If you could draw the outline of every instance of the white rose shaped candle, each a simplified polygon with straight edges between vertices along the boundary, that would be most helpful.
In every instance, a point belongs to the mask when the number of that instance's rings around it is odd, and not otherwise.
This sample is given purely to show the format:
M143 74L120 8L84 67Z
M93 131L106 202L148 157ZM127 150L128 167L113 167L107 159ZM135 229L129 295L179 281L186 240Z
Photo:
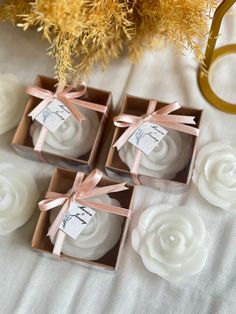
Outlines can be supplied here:
M193 181L197 186L202 197L210 203L225 210L236 212L236 144L227 144L227 143L218 141L205 145L198 153L193 174Z
M0 235L6 235L13 231L19 227L26 223L31 216L35 208L39 198L39 192L34 178L30 175L28 171L24 171L9 164L2 163L0 166Z
M12 74L8 73L4 74L0 73L0 135L10 130L15 127L18 123L23 112L24 107L23 105L25 101L26 97L24 91L24 87L17 78L17 77Z
M160 204L150 207L143 212L139 219L138 226L132 231L132 246L141 256L144 264L147 269L169 281L173 281L181 279L187 276L191 276L201 271L205 264L208 252L209 240L209 235L205 228L204 224L201 218L195 214L191 213L188 208L180 206L179 207L168 204Z
M81 112L85 119L80 122L77 121L73 114L64 122L54 134L50 132L47 133L43 146L43 151L55 154L61 156L76 158L85 154L92 148L99 126L99 119L97 114L95 111L80 107L77 109ZM31 126L30 130L30 134L32 138L34 146L36 144L42 125L35 121Z
M187 134L170 129L165 128L169 131L168 132L158 145L154 149L149 155L143 153L139 164L138 173L144 175L165 179L171 179L175 177L177 173L184 169L188 163L191 157L192 151L192 147L193 143L192 136ZM121 148L119 151L119 155L122 161L131 169L133 165L136 152L136 147L127 141Z
M103 256L116 245L120 237L122 229L123 217L113 214L97 210L95 214L92 219L85 228L80 234L76 240L74 240L70 237L66 235L62 248L62 252L67 255L73 257L90 260L97 260ZM87 200L98 203L102 203L117 206L121 206L117 200L111 198L106 194L91 198ZM60 209L56 209L51 211L50 216L50 224L52 224L56 217ZM51 240L54 245L55 241L51 236Z

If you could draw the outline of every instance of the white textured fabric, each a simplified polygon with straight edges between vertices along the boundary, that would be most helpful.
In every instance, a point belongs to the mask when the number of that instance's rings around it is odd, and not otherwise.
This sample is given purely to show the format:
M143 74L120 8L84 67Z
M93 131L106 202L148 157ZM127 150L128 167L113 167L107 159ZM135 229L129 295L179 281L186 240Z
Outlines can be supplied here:
M37 219L38 213L23 227L6 237L0 237L0 313L7 314L13 313L22 314L58 314L70 313L89 314L211 314L236 314L236 252L235 248L236 234L236 215L217 209L202 199L193 183L192 183L186 197L167 195L149 188L137 187L135 193L135 209L123 254L123 258L119 272L115 275L93 271L68 262L62 262L44 257L30 250L29 246ZM224 113L209 105L202 96L198 88L196 75L197 63L189 56L176 56L168 49L161 52L147 53L138 65L132 66L126 57L118 61L113 62L105 72L97 71L90 78L89 85L113 91L114 104L117 108L123 93L158 99L169 102L178 100L182 105L204 109L203 121L197 149L206 143L220 139L236 139L236 116ZM158 202L185 203L189 209L202 217L210 236L209 254L206 265L200 274L174 284L166 281L146 270L139 255L131 248L131 233L144 209ZM13 72L27 85L31 84L37 73L53 75L53 62L46 54L46 42L40 42L40 35L34 30L25 32L10 25L0 24L0 72ZM37 181L42 193L45 192L53 167L51 166L29 161L18 156L9 145L14 132L10 132L0 137L0 161L14 162L18 167L28 167L29 171L37 176ZM221 33L225 35L220 38L221 44L236 42L236 25L235 16L227 16ZM217 77L218 83L221 77L218 92L222 92L225 80L230 78L232 63ZM231 82L236 82L232 76Z

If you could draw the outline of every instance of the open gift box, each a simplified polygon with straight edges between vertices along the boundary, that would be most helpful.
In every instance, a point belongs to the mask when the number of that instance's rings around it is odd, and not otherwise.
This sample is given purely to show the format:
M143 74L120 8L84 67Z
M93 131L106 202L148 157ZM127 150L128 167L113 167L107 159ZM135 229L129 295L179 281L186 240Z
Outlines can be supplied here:
M84 95L79 98L82 101L90 102L95 105L98 104L105 107L106 113L98 112L97 113L99 120L99 127L93 142L93 145L89 152L77 158L73 158L62 156L56 154L43 151L38 152L34 147L30 133L30 128L32 123L32 119L29 115L39 104L43 100L32 96L31 95L28 101L22 118L17 129L12 142L12 145L17 152L23 157L38 161L38 160L43 161L42 160L60 167L69 168L77 170L88 171L93 168L101 141L107 119L112 101L111 93L110 92L87 87ZM34 85L47 90L55 92L55 86L57 82L55 79L39 75L36 79Z
M181 193L185 191L191 178L195 159L197 136L191 135L193 138L190 158L184 169L178 172L174 178L170 180L168 179L163 179L152 176L137 173L139 184L156 188L170 192ZM133 183L133 176L130 171L130 169L121 159L117 148L113 146L127 129L127 127L116 127L115 129L113 138L106 162L106 172L109 176L120 180L124 180ZM149 109L150 100L129 95L126 95L123 100L120 115L124 114L133 115L139 117L144 117L147 113L148 107ZM194 127L199 130L202 113L202 110L183 107L171 112L171 115L185 116L194 117L195 124ZM163 102L155 101L155 111L170 105Z
M123 221L121 234L119 239L115 246L103 256L97 260L85 260L70 256L60 253L61 259L77 263L87 267L100 270L113 271L117 270L120 262L128 228L130 218L125 216ZM50 225L50 211L55 209L51 209L46 211L41 211L33 237L31 245L32 249L41 253L44 253L53 257L58 258L53 252L54 247L47 235ZM48 191L65 194L72 188L77 174L74 172L69 170L57 168L54 172ZM118 200L122 208L127 210L130 214L133 204L133 186L127 185L128 189L116 192L108 193L111 198ZM119 183L103 176L98 185L98 187L106 187ZM88 178L89 174L84 174L84 178ZM110 213L109 213L109 215L115 215Z

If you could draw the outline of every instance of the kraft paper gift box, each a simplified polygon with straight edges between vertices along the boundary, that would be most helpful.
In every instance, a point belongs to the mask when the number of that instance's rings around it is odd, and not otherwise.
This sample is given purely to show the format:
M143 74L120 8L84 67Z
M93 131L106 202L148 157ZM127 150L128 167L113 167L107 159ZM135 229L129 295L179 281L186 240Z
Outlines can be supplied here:
M93 261L81 259L74 257L68 256L62 253L60 255L60 260L64 260L79 264L88 268L98 270L102 270L112 272L117 271L122 257L122 253L125 242L129 224L130 217L124 217L120 239L114 247L102 257L97 260ZM41 211L35 230L31 244L32 249L44 255L58 259L58 256L53 254L53 249L54 247L47 235L50 225L49 217L50 215L50 210L46 211ZM72 187L77 173L66 169L56 168L52 177L48 191L66 194ZM110 197L119 201L122 208L128 209L129 213L131 213L133 206L133 193L134 187L131 185L126 185L129 189L117 192L113 192L108 194ZM109 186L120 183L103 176L97 187ZM89 174L85 174L85 178L87 178Z
M76 170L88 171L92 169L96 160L100 143L101 145L102 136L106 123L112 102L112 97L110 92L89 87L87 87L85 95L79 98L79 99L103 106L108 111L105 113L97 112L100 122L99 128L95 138L93 146L89 152L84 155L77 158L70 158L61 156L43 151L37 152L34 147L30 133L30 127L33 121L29 115L36 106L43 100L35 97L30 96L21 120L19 124L13 139L12 144L17 153L23 157L38 161L45 161L60 167ZM55 91L56 80L52 78L38 75L33 85L52 91Z
M197 136L193 136L193 141L191 158L185 168L181 171L171 180L162 179L141 174L137 175L139 184L152 187L169 192L180 193L185 192L191 178L195 159L196 151ZM117 147L113 147L114 144L127 129L128 128L115 127L113 139L111 145L105 165L107 175L113 178L126 181L133 183L133 176L131 175L129 167L122 161L119 155ZM147 110L150 102L150 99L141 98L130 95L125 95L123 100L120 114L127 114L141 117L147 114ZM194 121L197 123L193 126L199 130L202 114L202 110L190 108L182 107L177 110L170 113L172 115L195 116ZM168 105L167 103L156 101L156 107L155 111Z

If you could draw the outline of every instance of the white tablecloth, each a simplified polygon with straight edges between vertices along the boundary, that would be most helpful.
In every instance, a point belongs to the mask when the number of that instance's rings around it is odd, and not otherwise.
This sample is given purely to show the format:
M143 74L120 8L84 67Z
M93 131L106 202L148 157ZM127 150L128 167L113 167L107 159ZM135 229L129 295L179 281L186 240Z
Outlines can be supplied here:
M0 314L17 313L50 313L111 314L176 313L196 314L215 313L225 314L236 313L236 251L235 247L236 235L236 216L219 210L204 201L192 183L185 198L164 194L150 188L140 187L136 189L134 212L119 272L115 275L93 271L68 262L61 262L44 257L30 250L29 246L38 216L38 211L27 224L8 236L0 237ZM105 72L95 70L88 82L91 86L111 90L113 94L114 106L118 106L123 93L169 101L179 100L182 105L204 109L204 114L201 133L198 144L198 148L208 142L219 139L236 139L236 117L217 110L206 102L199 91L196 78L197 62L190 56L177 56L169 48L159 52L147 53L139 64L131 65L125 55L121 60L113 62ZM185 203L189 210L201 215L210 234L210 250L206 265L201 273L177 283L170 283L147 271L140 258L131 247L130 235L141 213L148 205L163 201ZM13 72L27 85L32 83L37 73L53 76L53 60L46 55L47 43L42 41L40 35L35 31L24 32L7 24L0 24L0 72ZM7 161L29 170L34 174L43 196L47 186L54 167L20 158L9 145L15 130L0 136L0 161ZM221 43L236 42L236 25L234 16L228 16L222 31ZM220 81L218 93L224 93L226 81L230 79L235 85L235 62L233 71L232 66L224 68L220 75L212 78Z

